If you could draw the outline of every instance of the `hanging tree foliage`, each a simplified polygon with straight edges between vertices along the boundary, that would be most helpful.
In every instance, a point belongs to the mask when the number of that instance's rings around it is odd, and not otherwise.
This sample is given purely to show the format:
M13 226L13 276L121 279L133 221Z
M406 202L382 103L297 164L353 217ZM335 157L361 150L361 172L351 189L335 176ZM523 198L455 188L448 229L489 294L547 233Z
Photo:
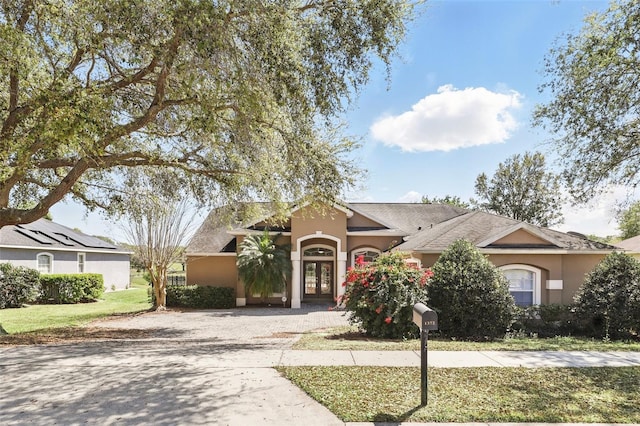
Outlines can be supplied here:
M163 167L184 178L199 201L217 204L240 199L285 200L336 196L353 177L354 168L345 156L355 145L336 131L335 122L355 92L367 81L374 59L389 65L413 12L411 2L396 0L346 0L308 1L112 0L72 1L0 0L0 225L27 223L44 216L49 208L69 195L90 208L112 208L119 197L122 169L141 166Z

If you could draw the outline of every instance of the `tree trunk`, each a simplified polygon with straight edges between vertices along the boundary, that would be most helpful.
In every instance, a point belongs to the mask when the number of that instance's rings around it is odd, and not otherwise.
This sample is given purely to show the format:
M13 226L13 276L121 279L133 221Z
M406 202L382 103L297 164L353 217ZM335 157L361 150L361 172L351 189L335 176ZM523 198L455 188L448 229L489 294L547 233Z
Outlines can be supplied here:
M166 295L167 275L167 271L157 267L155 268L149 268L150 273L152 281L155 302L153 307L157 310L166 310Z

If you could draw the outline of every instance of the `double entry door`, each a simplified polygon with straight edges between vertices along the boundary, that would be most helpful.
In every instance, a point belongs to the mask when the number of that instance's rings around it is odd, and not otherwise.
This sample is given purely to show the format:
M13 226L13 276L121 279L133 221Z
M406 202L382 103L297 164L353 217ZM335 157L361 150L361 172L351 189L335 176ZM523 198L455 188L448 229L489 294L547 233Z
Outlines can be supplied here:
M333 261L304 261L304 298L310 299L317 298L331 298L333 294Z

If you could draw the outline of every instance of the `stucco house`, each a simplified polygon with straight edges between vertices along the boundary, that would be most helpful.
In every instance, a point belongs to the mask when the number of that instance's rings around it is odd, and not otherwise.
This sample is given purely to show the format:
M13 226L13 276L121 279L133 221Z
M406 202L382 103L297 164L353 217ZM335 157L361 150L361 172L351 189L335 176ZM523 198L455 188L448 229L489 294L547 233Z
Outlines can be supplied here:
M5 226L0 229L0 263L10 263L16 266L20 266L36 269L42 274L53 273L98 273L103 275L104 285L107 290L128 288L130 281L130 252L95 237L86 235L75 231L67 227L45 219L41 219L29 224Z
M556 303L568 304L590 270L616 247L590 240L580 234L560 232L484 212L472 211L449 205L413 203L346 203L330 206L322 212L309 206L295 206L283 221L276 223L267 213L259 220L244 222L238 217L238 206L215 209L203 223L186 249L187 262L186 273L188 284L231 287L235 289L237 306L260 302L258 298L245 293L236 268L237 247L244 237L253 233L261 233L265 229L281 235L280 241L290 244L293 273L286 290L287 306L299 309L302 303L333 300L344 292L342 285L348 266L354 265L356 257L362 255L369 260L388 250L398 250L410 253L409 261L421 267L431 267L442 252L457 239L465 238L471 242L505 273L510 283L510 290L519 306ZM281 295L275 295L270 303L281 303Z

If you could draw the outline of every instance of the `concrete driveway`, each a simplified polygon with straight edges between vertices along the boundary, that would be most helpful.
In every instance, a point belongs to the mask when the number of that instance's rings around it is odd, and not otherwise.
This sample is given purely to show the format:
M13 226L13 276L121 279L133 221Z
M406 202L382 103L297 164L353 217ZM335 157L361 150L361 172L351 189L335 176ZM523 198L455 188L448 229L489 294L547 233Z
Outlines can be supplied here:
M278 349L288 349L303 331L348 324L342 312L327 311L327 307L309 307L299 310L272 308L244 308L229 310L151 313L101 322L93 325L112 328L152 329L151 337L137 340L117 340L71 344L9 347L0 348L0 425L39 424L74 425L78 424L229 425L297 425L343 425L336 417L270 368L277 360L269 359L279 353Z

